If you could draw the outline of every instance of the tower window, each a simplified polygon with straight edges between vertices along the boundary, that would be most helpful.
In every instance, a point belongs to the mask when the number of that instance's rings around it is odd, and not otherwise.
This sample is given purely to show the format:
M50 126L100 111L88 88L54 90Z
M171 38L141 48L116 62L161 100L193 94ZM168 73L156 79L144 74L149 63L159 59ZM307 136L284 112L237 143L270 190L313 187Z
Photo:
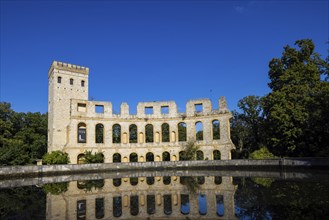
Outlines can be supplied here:
M57 79L57 82L60 83L61 83L62 77L59 76Z
M70 85L73 85L73 79L71 77L70 81Z
M85 85L85 81L83 79L81 82L81 87L84 87Z

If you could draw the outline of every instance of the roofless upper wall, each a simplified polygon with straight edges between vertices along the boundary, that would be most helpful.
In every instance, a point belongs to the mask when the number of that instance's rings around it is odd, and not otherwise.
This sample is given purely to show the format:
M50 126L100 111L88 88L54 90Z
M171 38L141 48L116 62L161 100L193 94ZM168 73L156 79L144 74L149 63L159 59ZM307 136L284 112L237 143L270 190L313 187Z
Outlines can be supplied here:
M219 109L212 109L212 102L208 99L201 99L189 100L186 105L186 113L180 113L178 112L176 103L174 101L144 102L139 102L137 106L137 114L130 114L130 110L129 105L125 102L122 103L120 107L120 113L116 114L113 110L112 102L91 101L75 99L72 99L71 104L71 110L72 108L71 116L77 116L82 115L90 117L100 117L109 118L113 117L130 118L128 117L137 118L172 118L184 116L190 117L197 116L219 114L226 114L231 112L227 109L225 97L220 97L219 102ZM100 107L101 111L96 110Z

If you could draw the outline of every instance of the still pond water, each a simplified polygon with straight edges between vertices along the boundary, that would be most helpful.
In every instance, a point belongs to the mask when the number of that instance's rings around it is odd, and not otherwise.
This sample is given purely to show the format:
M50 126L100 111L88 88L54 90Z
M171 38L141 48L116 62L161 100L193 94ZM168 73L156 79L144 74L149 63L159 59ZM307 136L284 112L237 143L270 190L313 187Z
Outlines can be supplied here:
M329 219L329 178L328 172L261 172L237 171L233 172L211 171L172 171L166 172L121 173L90 174L18 180L0 180L0 207L1 219L136 219Z

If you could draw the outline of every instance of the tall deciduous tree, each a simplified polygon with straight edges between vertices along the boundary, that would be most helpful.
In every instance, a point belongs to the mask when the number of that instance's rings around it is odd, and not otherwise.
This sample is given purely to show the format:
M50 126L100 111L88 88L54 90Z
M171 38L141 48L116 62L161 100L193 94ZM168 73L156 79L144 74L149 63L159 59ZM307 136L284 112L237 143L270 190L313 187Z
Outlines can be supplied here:
M46 153L47 149L47 115L38 113L18 113L12 110L9 103L1 102L0 105L0 165L21 165L34 163L35 159L39 159Z
M286 45L281 58L275 58L270 61L269 68L270 66L269 75L270 81L269 86L272 90L268 95L264 97L264 110L267 127L267 143L270 148L276 155L287 156L329 156L329 118L328 114L329 104L329 85L324 76L328 74L328 62L322 59L318 54L313 51L315 47L312 40L307 39L295 41L296 49Z
M238 106L241 110L241 112L233 111L233 117L231 129L232 139L238 150L239 156L237 157L247 157L252 152L259 149L263 143L263 134L262 136L264 118L263 117L262 98L258 96L248 96L238 101Z

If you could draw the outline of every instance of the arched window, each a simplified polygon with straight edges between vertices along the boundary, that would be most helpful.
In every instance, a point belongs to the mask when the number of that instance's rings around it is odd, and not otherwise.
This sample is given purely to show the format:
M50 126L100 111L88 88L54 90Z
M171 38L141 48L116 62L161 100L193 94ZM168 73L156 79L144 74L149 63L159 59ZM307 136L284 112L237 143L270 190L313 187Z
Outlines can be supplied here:
M132 195L134 196L130 196L130 214L134 216L138 215L139 211L139 202L138 195Z
M196 122L195 124L196 136L196 140L199 141L203 140L203 127L202 122Z
M86 215L86 200L78 200L77 203L77 219L85 219Z
M179 154L179 161L185 161L186 159L186 152L184 151L180 151Z
M102 219L104 216L104 198L96 198L95 203L95 215L96 219Z
M71 78L70 81L70 85L73 85L74 80Z
M61 83L62 79L62 77L58 76L57 79L57 83Z
M162 160L165 161L170 161L170 153L166 151L162 153Z
M222 177L220 176L215 176L214 178L214 182L217 186L218 185L222 183Z
M170 135L169 128L169 124L165 123L161 125L162 135L162 142L169 142L170 140L169 133Z
M149 151L146 155L146 160L147 162L154 161L154 154L150 152Z
M198 176L197 178L197 182L200 186L201 185L205 183L205 177L203 176Z
M213 140L217 140L220 139L220 128L219 126L220 124L218 120L213 120L212 123L212 130Z
M165 185L169 185L171 182L171 176L164 176L163 179L163 184Z
M77 135L78 139L78 143L86 143L86 124L84 123L79 123L78 126L78 130Z
M113 163L120 163L121 161L121 155L119 153L115 153L114 155L113 153Z
M81 82L81 87L84 87L85 85L85 81L83 79Z
M154 183L154 177L146 177L146 181L148 185L153 185Z
M151 124L147 124L145 127L145 141L146 143L150 143L154 142L153 133L153 125Z
M220 160L221 158L221 154L219 150L214 150L213 153L213 157L214 159L212 160Z
M113 132L112 136L113 140L113 143L121 143L121 126L118 124L114 124L112 128L112 132Z
M95 130L95 142L98 143L104 143L104 128L103 124L97 124Z
M180 210L183 215L185 215L189 214L190 210L189 195L187 194L183 194L179 195L181 196L181 208Z
M164 202L164 212L167 216L168 215L172 214L172 204L171 195L169 194L170 195L165 195L163 196Z
M77 164L84 164L85 162L85 154L79 154L77 158Z
M155 199L155 195L147 195L147 213L150 214L155 214L155 206L156 202Z
M198 150L197 152L196 150L196 159L199 160L203 160L204 159L204 155L202 151Z
M200 194L199 193L198 198L199 214L202 215L206 215L207 213L207 206L206 195L204 194Z
M129 162L138 162L138 155L135 153L131 153L129 159L130 159Z
M224 215L224 199L223 195L216 195L216 213L219 217L223 217Z
M131 177L130 179L130 183L133 187L134 186L138 184L138 177Z
M121 179L122 178L113 178L113 185L116 187L120 186L122 182Z
M138 133L137 130L137 126L134 124L133 124L129 126L129 143L137 143L137 137Z
M178 124L178 141L186 141L187 133L186 123L182 122Z
M120 196L116 196L118 197L113 197L113 216L116 217L120 217L122 214L122 197Z

